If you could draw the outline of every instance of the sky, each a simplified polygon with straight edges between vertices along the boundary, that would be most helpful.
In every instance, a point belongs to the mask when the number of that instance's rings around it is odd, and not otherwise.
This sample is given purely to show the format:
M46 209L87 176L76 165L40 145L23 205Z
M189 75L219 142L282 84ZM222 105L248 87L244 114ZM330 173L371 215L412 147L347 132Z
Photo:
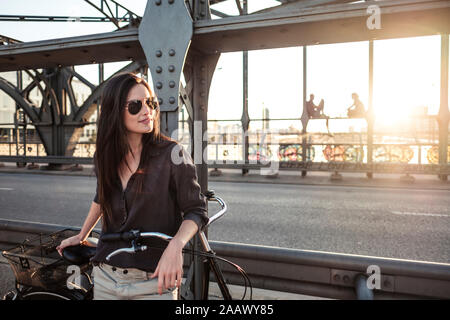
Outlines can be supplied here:
M439 109L440 63L440 36L374 41L374 107L378 123L396 125L415 108L426 107L429 114L437 114ZM369 46L367 41L341 44L311 46L307 48L307 96L314 92L316 105L323 98L325 102L325 113L334 117L345 117L346 110L353 102L350 95L356 91L367 109L368 105L368 60ZM249 110L250 118L257 119L262 117L262 108L267 108L272 118L300 117L302 112L303 84L302 68L303 47L249 51ZM242 115L242 52L221 54L211 86L209 101L209 119L240 119ZM113 31L116 27L111 23L61 22L0 22L0 34L24 41L33 41ZM98 11L82 0L18 0L12 1L0 0L0 14L48 15L67 16L100 16ZM98 83L97 65L77 66L76 70L93 83ZM330 125L343 130L347 127L362 131L366 123L355 120L341 122L337 120ZM142 16L145 9L146 0L119 1L137 14ZM273 0L249 0L249 12L278 4ZM228 14L238 14L233 0L229 0L213 7ZM105 63L105 77L110 75L126 63ZM324 130L323 121L311 122L309 129ZM291 123L299 126L299 121ZM286 122L280 126L286 127Z

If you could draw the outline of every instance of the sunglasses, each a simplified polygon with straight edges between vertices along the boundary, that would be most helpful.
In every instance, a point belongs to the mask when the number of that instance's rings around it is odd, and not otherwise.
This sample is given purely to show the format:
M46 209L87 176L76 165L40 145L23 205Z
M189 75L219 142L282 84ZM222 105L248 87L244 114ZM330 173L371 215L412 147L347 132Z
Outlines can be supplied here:
M131 115L135 115L139 113L143 105L141 100L132 100L127 102L125 107L129 110L128 111ZM158 103L156 99L152 98L146 98L148 99L144 99L145 103L150 109L155 110L158 108Z

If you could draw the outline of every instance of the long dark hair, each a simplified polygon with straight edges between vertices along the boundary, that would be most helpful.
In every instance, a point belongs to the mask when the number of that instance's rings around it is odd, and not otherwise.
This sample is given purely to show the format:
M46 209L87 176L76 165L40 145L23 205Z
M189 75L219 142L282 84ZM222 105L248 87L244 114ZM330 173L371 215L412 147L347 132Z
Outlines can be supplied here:
M130 90L137 84L144 85L152 96L153 94L151 88L145 80L132 73L122 73L110 79L103 89L101 101L101 110L98 123L98 129L96 143L96 153L94 158L94 162L97 174L97 192L101 210L103 217L103 225L106 229L113 220L113 215L111 205L111 199L112 191L119 178L118 169L123 162L129 167L126 161L126 155L132 151L127 138L127 130L124 123L123 116L125 109L126 100ZM147 159L150 145L154 145L167 138L160 134L160 111L157 107L153 125L153 130L149 133L143 134L142 141L142 151L141 158ZM140 181L140 188L142 188L142 181Z

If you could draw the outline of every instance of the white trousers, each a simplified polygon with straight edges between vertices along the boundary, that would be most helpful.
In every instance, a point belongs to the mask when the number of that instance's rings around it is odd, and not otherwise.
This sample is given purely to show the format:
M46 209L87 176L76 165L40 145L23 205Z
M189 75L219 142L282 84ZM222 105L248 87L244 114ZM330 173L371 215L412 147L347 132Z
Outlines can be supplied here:
M121 268L113 267L107 264L102 263L93 267L92 275L94 283L94 300L177 300L178 294L178 290L166 291L160 296L158 292L158 278L150 279L152 274L138 269L128 268L125 269Z

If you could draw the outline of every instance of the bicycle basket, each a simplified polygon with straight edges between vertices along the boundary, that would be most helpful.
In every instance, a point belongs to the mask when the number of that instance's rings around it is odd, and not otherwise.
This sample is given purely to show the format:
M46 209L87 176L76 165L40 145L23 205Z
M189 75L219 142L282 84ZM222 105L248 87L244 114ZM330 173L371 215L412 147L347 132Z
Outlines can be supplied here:
M55 248L65 239L78 234L78 231L67 229L48 235L41 235L33 239L24 241L22 244L12 249L3 252L3 256L7 259L14 273L17 283L27 286L49 289L66 287L66 282L71 273L68 273L68 263L64 261ZM84 272L88 265L80 267L80 272Z

